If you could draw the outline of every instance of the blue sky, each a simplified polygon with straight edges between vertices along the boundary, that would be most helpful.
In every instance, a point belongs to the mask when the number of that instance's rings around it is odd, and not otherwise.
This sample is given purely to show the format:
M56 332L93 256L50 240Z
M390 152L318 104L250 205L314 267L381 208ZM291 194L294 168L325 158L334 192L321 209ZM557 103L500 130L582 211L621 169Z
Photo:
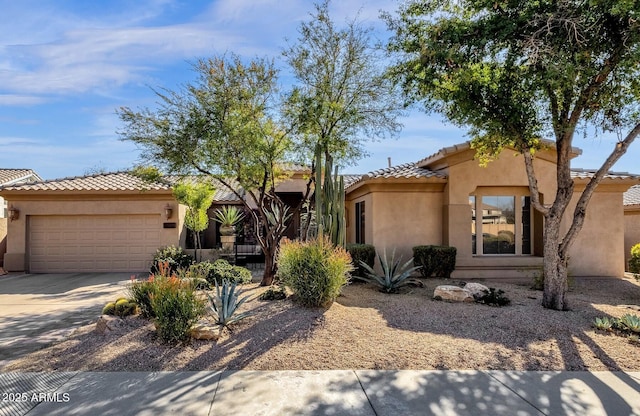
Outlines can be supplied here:
M154 108L156 100L151 88L163 87L174 89L196 77L189 64L199 57L207 57L231 51L245 57L266 56L275 58L287 80L286 67L280 56L282 49L297 37L296 29L312 10L312 2L299 0L232 0L198 1L191 0L29 1L0 0L0 154L0 168L32 168L46 179L80 175L92 170L123 170L140 162L135 145L118 140L117 132L121 125L114 111L121 106ZM444 147L467 140L464 131L442 121L440 117L413 110L402 121L405 126L397 139L370 143L371 156L348 168L349 173L362 173L385 167L389 156L394 165L418 160ZM379 10L394 11L397 3L389 0L335 0L331 6L332 17L339 23L360 13L360 19L373 26L379 39L387 37L385 26L378 20ZM576 137L574 144L584 150L584 154L573 162L574 167L593 168L600 166L616 138ZM640 143L634 143L626 156L615 165L614 170L640 173Z

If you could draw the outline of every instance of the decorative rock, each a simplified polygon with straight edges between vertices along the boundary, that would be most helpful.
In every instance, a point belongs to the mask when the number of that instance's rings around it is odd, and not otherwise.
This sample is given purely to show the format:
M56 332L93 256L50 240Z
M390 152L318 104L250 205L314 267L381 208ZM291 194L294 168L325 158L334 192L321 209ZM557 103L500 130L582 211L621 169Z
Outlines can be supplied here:
M489 288L486 286L479 283L471 282L472 283L467 283L464 287L464 289L466 289L470 291L473 296L475 300L477 300L484 296L485 294L489 292Z
M97 319L95 331L98 333L103 334L107 331L112 331L120 327L122 323L122 319L118 317L109 315L102 315Z
M449 285L441 285L436 287L434 291L434 299L449 301L454 302L474 302L474 298L471 292L465 288L461 288L457 286Z
M204 340L212 340L217 341L220 336L221 330L220 326L204 320L202 320L197 323L191 328L191 337L195 339Z

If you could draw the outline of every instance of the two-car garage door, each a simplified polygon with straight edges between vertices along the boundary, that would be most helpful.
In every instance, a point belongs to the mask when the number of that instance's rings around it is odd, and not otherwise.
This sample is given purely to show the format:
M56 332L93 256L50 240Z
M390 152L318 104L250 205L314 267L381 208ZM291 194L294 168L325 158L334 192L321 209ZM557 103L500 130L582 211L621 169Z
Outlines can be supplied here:
M160 245L161 215L90 215L64 216L29 216L28 251L29 272L35 273L78 272L130 272L147 270L154 253Z

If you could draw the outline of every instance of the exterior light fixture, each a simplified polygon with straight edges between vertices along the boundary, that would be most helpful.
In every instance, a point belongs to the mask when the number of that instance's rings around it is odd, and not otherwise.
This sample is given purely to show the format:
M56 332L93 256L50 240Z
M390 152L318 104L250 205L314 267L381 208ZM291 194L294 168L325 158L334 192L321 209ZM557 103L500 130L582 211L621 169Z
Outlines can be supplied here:
M13 221L18 219L19 217L19 213L20 211L12 205L11 205L8 211L8 217L10 221Z
M173 209L171 205L169 204L167 204L164 209L165 218L167 219L167 220L171 218L173 214Z

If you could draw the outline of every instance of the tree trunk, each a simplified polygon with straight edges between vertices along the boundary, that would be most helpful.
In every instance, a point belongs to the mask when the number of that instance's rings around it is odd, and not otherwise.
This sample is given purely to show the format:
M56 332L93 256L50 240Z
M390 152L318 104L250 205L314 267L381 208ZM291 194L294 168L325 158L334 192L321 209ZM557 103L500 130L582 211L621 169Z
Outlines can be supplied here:
M567 261L559 249L560 218L548 218L545 224L544 243L544 260L543 264L544 286L544 290L542 304L545 308L564 311L569 310L567 295L568 286L567 281L568 266Z
M264 248L265 254L265 268L262 280L261 281L260 286L271 286L275 278L276 269L275 254L277 247L271 247L272 245L268 247Z

